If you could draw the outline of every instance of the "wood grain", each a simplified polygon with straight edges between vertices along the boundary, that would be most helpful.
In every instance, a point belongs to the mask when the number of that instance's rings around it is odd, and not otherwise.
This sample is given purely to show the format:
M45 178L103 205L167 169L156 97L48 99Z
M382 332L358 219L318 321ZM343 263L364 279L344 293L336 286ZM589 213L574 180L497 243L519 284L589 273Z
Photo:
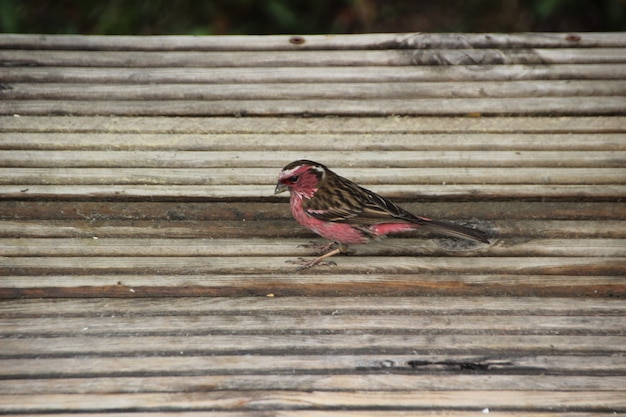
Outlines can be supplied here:
M444 66L400 66L392 67L370 66L358 67L358 71L353 67L321 67L292 69L284 67L272 68L265 67L201 68L178 68L156 67L138 69L132 68L29 67L15 68L0 68L0 75L6 83L80 83L165 84L174 83L239 84L262 83L355 83L443 82L454 79L465 82L482 81L565 80L594 80L621 81L626 68L625 63L599 64L526 65L497 65L478 67L474 65Z
M164 100L158 103L148 102L109 100L96 102L92 100L39 100L31 102L26 101L8 100L0 101L0 114L35 115L57 114L66 115L100 115L104 114L142 116L148 115L202 117L212 115L240 117L249 115L256 116L328 116L332 115L351 116L362 114L369 116L392 116L396 115L417 116L462 116L475 114L490 116L517 114L528 115L553 114L558 115L621 115L626 104L626 97L606 97L584 96L574 106L568 99L551 97L481 99L464 98L452 99L424 99L334 100L215 100L211 101L197 100Z
M474 117L445 118L435 117L364 117L285 118L281 117L243 117L237 118L213 116L208 118L179 118L154 116L150 117L84 116L71 120L64 116L38 116L0 115L0 133L54 133L75 134L69 138L75 138L77 134L94 133L124 134L132 133L140 136L155 133L165 134L171 139L181 134L224 134L232 136L242 134L288 135L331 134L359 134L366 139L370 134L409 133L415 135L414 140L419 140L419 135L432 133L469 135L470 139L478 134L489 133L493 135L541 133L549 135L567 135L577 133L584 133L595 139L597 134L622 134L626 132L626 119L624 115L611 117L565 116L561 117L529 116L524 115L492 118ZM493 140L490 145L499 146ZM588 146L593 146L591 138ZM549 146L559 146L554 142ZM462 140L457 145L462 146Z
M49 49L74 50L124 50L128 51L145 50L226 50L230 51L263 50L286 50L319 49L323 50L364 49L368 50L375 49L456 48L462 46L478 48L486 47L511 48L538 47L626 47L626 41L621 33L542 33L513 33L509 34L493 33L478 34L466 33L405 33L342 35L309 35L298 37L305 42L292 42L292 36L284 35L260 36L151 36L147 37L125 36L43 35L7 34L0 38L0 45L3 49L20 48L43 50Z
M198 127L198 133L178 132L168 132L168 129L177 129L173 124L153 133L127 133L123 127L103 127L91 126L90 118L81 118L81 127L71 131L58 132L61 126L46 126L39 117L19 117L30 123L29 128L41 127L46 133L0 132L0 150L52 150L116 151L300 151L472 151L600 151L608 149L619 151L626 151L626 136L622 133L609 133L597 132L579 133L567 130L566 126L554 127L552 133L536 133L528 132L512 133L504 131L507 127L498 123L486 124L500 119L482 119L486 125L460 124L457 129L470 129L475 131L443 133L429 133L431 129L442 129L428 121L424 127L425 132L410 126L393 131L383 132L387 119L380 119L380 126L370 119L364 119L363 124L382 129L379 133L361 132L356 127L346 126L344 131L337 131L331 119L326 119L326 129L333 133L319 133L315 127L307 127L293 132L237 133L217 133L210 129L220 129L213 126ZM602 129L619 131L612 118L605 118L602 122ZM369 171L364 168L352 167L343 174L353 176L352 171L363 175ZM144 129L137 123L126 125L127 131ZM587 118L588 122L599 130L601 125L597 120ZM337 166L349 166L348 161L338 159ZM450 119L450 124L467 119ZM15 128L24 131L29 129L24 125ZM259 126L267 120L257 118ZM382 170L377 170L377 176L383 174ZM233 130L243 126L232 125ZM99 131L113 131L113 133L103 133ZM7 124L13 119L4 119ZM509 120L513 124L519 121ZM337 140L338 136L344 140Z
M626 37L619 33L435 34L430 33L314 36L105 36L0 34L0 151L0 413L4 415L110 416L177 416L184 415L334 417L497 414L511 416L599 416L626 412L626 303ZM327 243L292 220L286 195L273 196L276 175L283 165L303 157L315 160L393 200L414 213L483 229L493 239L489 245L470 245L422 231L350 248L352 253L332 259L334 263L299 272L292 261L313 256L316 248L303 245Z

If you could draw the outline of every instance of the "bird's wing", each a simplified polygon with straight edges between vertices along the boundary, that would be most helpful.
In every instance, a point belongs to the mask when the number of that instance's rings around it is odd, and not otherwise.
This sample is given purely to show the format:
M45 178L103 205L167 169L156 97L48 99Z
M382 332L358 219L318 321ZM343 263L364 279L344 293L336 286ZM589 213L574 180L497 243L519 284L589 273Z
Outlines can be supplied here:
M353 182L342 179L341 185L327 188L324 192L319 192L312 198L304 203L304 208L308 214L316 218L327 221L364 225L370 225L388 222L427 223L428 219L415 216L388 200L371 191L359 186Z
M377 221L377 223L383 220L403 221L409 223L423 224L431 221L429 219L416 216L405 210L389 200L379 195L368 190L363 189L366 193L368 202L364 204L363 212L361 216L365 218L370 218Z

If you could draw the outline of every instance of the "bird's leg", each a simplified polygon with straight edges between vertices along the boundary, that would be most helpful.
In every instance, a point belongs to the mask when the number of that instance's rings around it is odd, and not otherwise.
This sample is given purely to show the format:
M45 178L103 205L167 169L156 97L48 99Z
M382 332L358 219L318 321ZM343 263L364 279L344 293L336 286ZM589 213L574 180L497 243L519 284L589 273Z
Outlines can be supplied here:
M310 268L316 265L326 264L327 265L334 265L335 263L331 261L329 262L321 262L325 259L333 256L337 254L347 252L348 245L340 243L339 242L338 247L314 259L307 261L301 258L297 261L287 261L287 262L301 265L297 270L302 270Z
M332 242L325 244L313 241L311 241L307 244L299 245L297 246L309 249L315 249L315 255L320 255L325 253L338 243Z

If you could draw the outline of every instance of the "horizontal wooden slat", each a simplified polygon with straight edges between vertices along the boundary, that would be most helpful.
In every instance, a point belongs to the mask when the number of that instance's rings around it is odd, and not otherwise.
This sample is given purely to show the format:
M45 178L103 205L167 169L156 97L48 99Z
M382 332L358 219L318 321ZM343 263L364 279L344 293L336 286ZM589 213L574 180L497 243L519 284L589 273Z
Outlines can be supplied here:
M237 84L294 83L357 83L444 82L453 79L459 81L513 81L538 80L622 80L626 71L626 63L608 64L514 65L456 66L409 66L387 67L371 66L355 67L336 67L290 68L286 67L268 68L264 67L248 68L244 67L224 68L143 68L139 71L133 68L39 67L0 68L0 76L5 83L100 83L160 84L179 83Z
M237 220L222 220L218 218L211 220L196 219L182 220L163 219L141 220L130 219L119 221L104 215L86 215L78 213L79 220L60 221L56 220L5 220L0 223L0 237L39 238L74 238L78 239L109 238L162 238L166 236L171 239L193 238L212 239L239 238L243 239L258 238L287 239L291 238L310 239L316 236L299 225L293 220L269 220L247 222L243 219ZM589 239L594 238L626 238L626 221L608 221L584 220L582 226L580 220L560 221L533 221L505 219L478 222L473 219L469 222L480 228L491 230L495 239L510 238L516 239L551 238ZM182 213L170 213L175 217L185 217ZM376 247L380 250L388 243L384 242ZM281 245L275 241L273 245Z
M200 100L147 102L141 101L96 101L92 100L60 101L52 100L22 101L10 100L0 101L0 114L11 115L45 115L49 114L100 115L106 114L123 115L196 116L219 115L239 116L243 115L264 116L282 115L287 116L301 115L324 116L330 115L347 116L355 116L360 114L384 116L401 115L430 115L453 116L472 114L493 115L509 115L515 113L523 115L615 115L622 114L626 104L626 97L606 97L584 96L574 106L571 101L564 98L549 97L535 98L467 99L427 99L399 100L395 99L381 100L256 100L249 101L233 100L201 101Z
M246 199L250 198L259 199L273 197L274 184L264 186L254 185L243 185L235 188L227 185L182 185L174 187L170 185L159 186L153 185L49 185L21 184L19 185L0 185L0 199L29 199L52 198L79 199L83 198L104 199L214 199L231 198ZM415 185L384 185L376 186L376 192L400 198L445 198L465 200L492 199L535 199L539 198L568 199L603 199L618 200L626 197L626 185L605 185L601 187L594 185L529 185L525 184L512 187L508 184L497 185L491 184L454 184L442 185L422 184L417 189Z
M13 115L0 116L0 132L23 133L95 133L148 135L158 133L170 135L189 134L226 134L230 135L245 134L251 135L266 134L361 134L366 137L373 134L413 134L419 141L419 135L439 133L470 134L538 134L588 134L595 139L597 134L615 133L619 134L626 133L626 116L595 117L577 116L549 117L543 116L531 117L525 116L488 118L476 117L457 117L451 118L429 117L402 117L398 116L382 118L358 117L291 118L273 117L242 117L238 118L224 117L196 118L158 117L82 116L69 119L65 116L19 116Z
M320 410L292 409L272 411L272 415L280 417L290 416L297 417L361 417L366 413L362 410L348 410L344 407L340 410ZM267 417L267 411L255 411L251 410L243 411L218 411L212 410L210 415L213 417ZM376 417L411 417L415 415L415 410L404 411L390 410L381 411L375 410L367 410L367 416ZM477 411L469 411L438 409L440 410L429 410L429 415L442 417L459 416L461 417L475 415ZM554 415L547 411L509 411L505 413L498 413L503 416L545 417ZM605 415L605 413L600 411L596 412L587 412L583 413L577 412L560 411L558 416L569 417L596 417ZM173 411L161 411L142 411L142 417L178 417L181 412ZM78 417L93 416L93 413L71 412L68 414L61 412L54 415L60 417ZM118 417L129 417L137 415L130 412L117 412L113 413L108 413ZM13 417L23 414L12 414L4 414ZM208 413L201 411L195 413L205 415ZM186 411L187 414L194 415L193 411Z
M419 48L500 47L506 48L549 47L626 47L626 41L620 32L595 33L591 32L575 33L480 33L400 33L345 35L314 35L296 36L297 42L292 42L293 36L284 35L208 36L105 36L4 34L0 39L0 48L10 48L80 50L124 50L128 51L147 50L197 50L212 51L227 50L231 51L262 50L294 50L307 49L332 50L359 49L363 50Z
M267 221L268 227L274 233L286 230L281 224L292 228L296 224L291 216L286 196L272 201L187 201L183 203L174 201L63 201L56 200L0 201L0 207L0 229L8 231L21 227L25 233L32 233L38 225L44 230L56 227L67 228L72 222L84 230L111 227L134 227L137 231L149 228L160 222L159 228L186 229L192 233L188 237L196 236L197 222L208 222L207 227L229 226L233 229L239 227L242 221ZM404 208L416 214L432 218L468 221L482 220L486 226L492 224L500 235L556 237L576 236L578 230L579 236L592 237L622 237L625 231L620 220L626 219L626 204L615 202L608 204L604 201L531 201L445 201L410 198L404 199L394 199ZM254 223L248 223L247 227L252 228ZM168 236L165 232L161 237Z
M496 374L503 372L558 374L572 374L582 372L598 375L623 375L626 370L625 362L616 356L517 356L510 358L503 356L492 359L483 356L461 355L430 355L426 354L404 355L327 355L230 355L135 357L94 357L48 358L44 361L35 361L28 359L0 359L0 375L5 379L21 379L35 377L80 377L86 374L93 376L130 376L140 374L157 377L161 375L203 375L254 374L272 372L276 374L330 372L352 374L360 372L412 373L421 377L453 370L465 364L484 364L486 369Z
M236 256L242 253L252 256L270 256L278 254L294 256L309 255L315 251L302 247L303 241L290 239L282 240L256 238L252 240L218 239L139 239L133 238L117 239L29 239L24 237L16 239L0 239L0 251L6 256ZM527 240L525 237L523 241L510 240L496 243L492 247L470 246L458 251L457 255L470 254L475 257L477 252L483 256L626 256L626 239L547 239ZM409 256L440 256L450 252L445 247L432 240L410 239L389 239L384 242L354 247L360 255Z
M540 48L526 49L482 49L471 49L363 50L355 51L344 50L306 51L241 51L236 54L230 52L158 51L154 52L98 51L52 51L40 50L36 51L0 49L0 60L10 66L122 67L200 67L204 68L221 67L270 67L381 66L385 67L419 65L484 65L547 64L581 64L622 63L626 62L626 48L569 48L547 49Z
M70 318L66 317L50 318L23 318L18 321L11 319L0 319L0 334L9 337L17 334L24 338L48 336L53 328L55 337L77 335L99 337L112 334L144 337L166 333L175 334L182 332L189 335L216 334L248 334L281 332L286 333L303 332L310 334L329 332L364 332L392 334L428 334L435 332L478 334L488 333L494 338L509 334L548 335L556 333L563 335L576 335L582 332L602 336L619 334L623 317L611 317L569 316L565 317L521 316L506 317L505 323L501 317L474 315L470 317L451 315L421 317L413 315L355 314L298 316L278 315L258 313L254 316L244 315L213 316L208 320L199 320L196 316L154 317L148 321L143 317L110 316L106 317Z
M475 274L487 273L496 274L530 274L557 275L565 274L578 275L592 274L626 275L626 257L548 257L519 258L515 257L412 257L388 256L390 257L369 257L366 261L361 257L352 257L338 258L337 265L316 269L321 273L346 273L415 274L442 273ZM107 271L130 274L269 274L273 273L286 274L297 272L295 266L288 263L294 259L283 257L269 257L241 256L236 259L224 257L84 257L7 257L0 259L0 271L3 275L58 274L100 274Z
M582 298L573 303L570 298L506 297L461 297L447 298L445 303L435 297L382 297L373 299L366 297L337 297L329 296L324 298L302 297L253 297L231 298L222 297L204 298L171 298L164 304L162 298L140 298L131 300L103 298L83 299L48 299L6 300L0 303L0 313L5 318L56 317L79 317L138 316L142 317L157 316L203 316L222 315L291 314L295 316L306 314L332 315L351 313L394 315L398 314L431 315L449 315L470 316L478 314L504 316L532 315L553 316L587 315L596 316L620 316L626 313L626 304L617 299ZM305 275L305 279L320 279L312 275ZM259 366L269 366L260 362Z
M623 168L626 163L626 151L615 151L611 150L597 151L483 151L398 151L394 152L364 151L357 152L347 151L311 151L306 153L294 151L277 152L265 151L244 152L226 151L117 151L113 152L97 151L3 151L0 155L0 164L4 167L27 168L110 168L159 168L163 169L180 168L268 168L268 175L278 175L282 167L288 163L300 159L308 159L319 161L332 168L336 166L345 166L375 168L430 168L453 167L459 168L482 167L583 168Z
M484 390L527 390L544 391L558 390L595 392L616 391L616 395L626 392L618 388L626 385L626 377L612 377L608 376L567 378L548 376L494 376L458 376L438 377L395 375L370 375L366 378L360 375L317 375L297 375L287 378L283 375L244 375L236 376L228 375L168 377L164 376L156 378L146 377L102 378L92 377L88 385L80 379L68 378L59 378L52 381L48 379L12 380L0 381L0 395L23 395L33 392L55 394L79 394L104 395L114 391L118 394L142 392L159 392L163 394L194 391L207 387L217 391L230 390L248 391L256 389L313 391L318 390L323 392L367 390L375 390L394 391L410 389L417 390L464 390L469 392Z
M7 100L84 100L97 97L101 100L248 100L275 99L285 100L298 99L365 99L467 98L545 97L626 96L626 82L616 81L610 83L600 80L577 81L574 86L570 81L545 81L470 82L456 86L445 82L366 83L328 83L312 84L302 83L280 84L163 84L154 85L102 84L45 83L31 84L22 83L12 84L0 92L1 96Z
M415 131L364 134L353 132L322 133L304 132L307 128L291 133L235 133L227 134L213 133L127 133L77 133L73 132L21 133L14 132L2 133L0 128L0 150L63 150L120 151L125 150L150 151L296 151L303 152L315 150L360 151L446 151L454 150L481 151L513 150L518 151L600 151L609 149L615 151L626 151L626 136L622 133L499 133L427 133ZM39 118L25 117L36 125ZM341 160L337 166L349 165L349 161Z
M211 354L270 354L283 353L304 355L334 352L338 354L353 352L404 355L414 352L429 352L437 354L444 352L472 355L493 355L504 354L512 349L522 355L530 353L555 355L559 354L572 355L598 354L609 355L623 354L626 341L626 336L570 335L533 335L525 334L492 336L488 334L467 335L463 334L386 334L382 337L376 334L365 332L346 333L337 335L311 334L235 334L187 335L181 334L169 336L137 335L137 339L124 335L89 336L83 335L52 337L30 337L5 339L0 347L0 355L7 357L25 358L46 357L56 358L74 356L140 356L153 352L168 356Z
M29 401L16 404L14 395L0 395L0 407L11 412L63 411L129 411L139 409L147 411L167 409L172 411L215 410L253 410L275 408L284 410L303 409L323 410L328 409L357 410L360 414L372 408L398 408L422 413L424 409L447 409L452 411L450 415L455 415L457 409L474 409L476 414L485 409L508 409L512 408L529 411L557 409L563 411L605 412L624 409L626 405L622 391L554 392L530 390L496 391L422 391L418 397L413 390L403 391L336 392L268 391L227 391L207 392L207 386L197 392L163 394L159 393L139 393L110 395L86 394L44 394L28 396ZM94 410L94 403L99 406Z
M257 184L264 187L276 181L276 174L268 168L175 168L166 170L154 168L0 168L0 185L17 185L21 184L36 185L160 185L165 184L169 186L184 185L228 185L235 186ZM364 186L370 187L380 184L409 184L413 185L430 184L485 184L491 182L502 184L576 184L580 185L597 184L626 184L626 168L467 168L455 170L448 168L370 168L366 169L340 168L343 175Z
M287 268L279 275L276 271L264 274L260 271L250 274L212 274L208 280L205 272L183 271L185 275L177 275L169 271L164 271L165 275L156 275L148 271L131 274L117 270L100 273L86 270L83 275L76 273L69 275L47 271L50 275L6 275L5 283L0 290L0 298L105 297L137 298L148 297L195 297L290 296L326 297L331 296L377 296L381 297L398 296L499 296L586 297L612 297L623 298L626 294L626 283L621 275L609 275L599 272L594 275L573 275L568 271L563 271L564 275L489 273L482 274L457 273L452 275L446 269L440 274L396 274L392 272L368 272L365 277L360 271L353 273L336 266L323 270L317 269L314 274L295 271L294 265L284 264ZM345 261L342 257L337 264L344 265ZM370 260L360 258L362 264Z

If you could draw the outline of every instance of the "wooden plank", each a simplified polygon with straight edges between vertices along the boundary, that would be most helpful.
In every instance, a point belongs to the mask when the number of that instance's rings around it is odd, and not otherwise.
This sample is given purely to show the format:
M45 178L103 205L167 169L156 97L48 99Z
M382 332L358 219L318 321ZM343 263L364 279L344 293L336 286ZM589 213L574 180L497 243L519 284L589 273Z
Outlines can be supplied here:
M597 258L593 257L561 257L557 256L528 258L506 257L444 257L387 256L383 257L370 257L366 260L360 257L348 257L338 258L337 265L325 268L318 268L314 273L331 274L351 273L356 274L439 274L443 273L466 274L506 274L517 275L538 274L547 276L569 274L574 276L593 275L626 275L626 257ZM181 274L185 275L204 274L293 274L297 269L286 261L294 260L287 257L268 257L240 256L235 259L226 257L182 257L96 257L8 257L0 259L0 271L4 276L15 275L48 274L100 274L106 271L130 274Z
M0 68L0 76L5 83L113 83L140 84L197 83L221 85L226 84L303 83L349 83L445 82L452 79L465 82L476 81L568 80L622 80L626 71L626 63L608 64L516 65L491 65L481 66L479 71L475 65L461 66L401 66L391 67L369 66L359 67L357 72L354 67L328 67L300 68L296 71L287 67L268 68L264 67L198 68L143 68L140 72L132 68L32 67Z
M626 163L626 151L605 150L601 151L494 151L487 150L477 151L405 151L383 152L377 151L341 152L321 150L308 152L286 151L282 152L260 151L243 152L235 151L116 151L19 151L7 150L0 153L0 163L3 167L26 168L160 168L268 168L268 177L277 175L281 168L289 162L301 159L309 159L322 162L331 168L338 166L377 168L441 168L445 167L466 168L474 167L543 168L623 168ZM275 185L274 178L266 185Z
M279 417L291 416L298 417L360 417L364 416L377 417L411 417L415 415L415 410L407 411L385 410L386 411L364 410L359 411L340 409L342 410L272 410L272 415ZM210 414L206 411L185 411L189 416L203 415L210 415L212 417L267 417L267 411L258 411L248 410L239 412L235 411L216 411L212 410ZM511 417L515 416L536 417L544 417L555 415L549 411L509 411L503 412L498 412L498 416L504 416ZM456 416L467 416L476 415L476 411L456 410L452 411L439 409L441 410L429 410L428 415L433 416L447 417ZM142 416L149 417L179 417L181 412L160 410L158 411L142 411ZM568 412L560 411L558 416L569 417L597 417L606 415L606 412ZM80 417L93 416L93 413L70 412L69 414L62 412L58 412L54 416L65 417ZM112 412L107 414L117 417L135 417L137 413L129 412ZM16 417L24 414L5 414L7 416Z
M83 230L113 230L112 226L123 227L132 227L143 236L150 236L150 229L157 221L159 227L169 231L186 229L189 233L187 237L197 236L197 222L208 221L207 227L227 226L234 230L244 221L264 221L276 236L285 236L286 226L292 229L295 224L291 216L286 197L267 201L187 201L183 203L174 201L60 201L56 200L10 201L0 201L0 217L6 222L0 222L0 229L4 236L21 229L31 237L54 237L54 226L63 229L72 226L72 222ZM428 217L467 222L480 219L496 228L498 235L546 237L624 237L624 220L626 216L626 204L615 202L608 204L602 201L582 201L575 199L568 201L448 201L420 199L412 198L397 200L406 210ZM38 226L42 229L42 235L33 234ZM159 237L169 236L165 233ZM250 223L246 227L253 228ZM184 236L177 233L176 237Z
M200 100L319 99L355 99L368 100L372 99L465 98L547 97L622 96L626 94L626 82L620 81L607 82L602 80L589 80L577 81L574 85L569 81L552 80L548 81L468 82L457 86L447 82L361 83L334 83L312 84L307 83L231 84L212 85L208 84L166 84L150 85L138 84L132 85L124 84L28 83L17 83L9 85L0 92L2 98L8 100L87 100L97 97L101 100Z
M162 375L237 375L267 373L280 374L290 372L294 374L311 373L360 373L362 379L366 372L409 373L422 376L458 371L463 364L485 364L485 373L497 374L501 372L560 375L565 378L573 374L600 375L623 375L626 367L623 359L609 356L502 356L492 359L482 356L460 355L386 355L330 355L233 355L125 357L96 357L48 358L44 360L20 359L0 360L0 374L4 380L11 379L82 377L89 375L95 377L145 375L157 376Z
M5 34L0 38L0 47L7 48L78 50L118 50L133 51L146 50L169 51L188 50L217 51L221 50L236 51L259 50L341 50L354 49L361 50L386 49L494 47L505 48L538 48L581 47L590 48L609 47L613 48L626 46L626 41L622 33L617 32L553 33L512 33L508 34L496 33L473 34L469 33L404 33L341 35L310 35L293 37L289 35L203 36L112 36Z
M0 150L63 150L120 151L127 150L164 151L295 151L305 152L314 150L359 151L442 151L448 150L481 151L513 150L518 151L600 151L605 150L626 151L626 136L622 133L490 133L486 132L442 133L405 132L373 133L338 132L334 134L306 132L306 128L289 133L180 133L100 133L92 132L88 134L71 132L24 133L18 132L2 133L0 128ZM36 124L39 118L24 117ZM347 169L345 175L356 169ZM80 122L90 123L81 117ZM347 165L345 161L341 161L341 166ZM361 175L366 173L362 171L357 171Z
M0 354L7 358L57 358L73 356L143 356L151 353L159 356L261 354L319 355L330 352L337 354L362 354L404 355L414 352L428 352L432 354L482 355L495 357L515 351L517 355L623 355L626 337L613 335L568 335L502 334L494 336L488 334L467 334L430 332L423 334L383 334L364 332L346 332L330 335L302 332L298 334L281 333L239 334L219 334L201 335L180 333L169 335L138 335L130 338L128 334L116 335L89 336L85 330L84 335L49 337L44 336L6 339L0 347Z
M24 237L10 239L0 238L0 251L5 257L49 256L235 256L244 254L248 256L272 256L278 254L290 256L309 256L315 251L302 247L303 241L290 239L280 240L263 238L245 239L171 239L165 238L155 239L121 238L103 239L32 239ZM475 256L478 251L483 256L569 256L573 257L588 256L608 257L615 256L626 256L626 239L538 239L530 240L525 236L519 240L511 239L497 242L493 247L461 248L454 253L458 256ZM444 256L452 250L434 240L402 238L404 239L388 239L384 242L354 247L360 256Z
M230 51L225 52L165 51L148 52L64 50L60 51L48 50L0 49L0 61L11 67L29 66L84 67L187 67L201 67L205 68L224 67L312 67L341 66L382 66L386 67L420 65L484 65L549 64L605 64L626 62L626 48L569 48L547 49L541 48L523 49L509 48L495 49L484 48L478 49L436 49L370 50L327 50L321 51L311 50L289 51L240 51L235 54Z
M621 115L626 105L626 97L605 97L587 96L574 103L567 98L551 97L481 99L464 98L454 99L421 99L333 100L217 100L213 101L193 100L186 101L168 100L153 102L112 100L108 101L83 100L67 101L46 100L28 101L5 100L0 102L0 114L37 115L59 114L72 115L112 115L205 116L210 115L229 116L273 116L277 115L290 116L326 116L330 115L345 116L355 116L361 114L373 116L411 115L415 116L428 115L456 116L469 114L490 115L508 115L512 114L531 115Z
M317 236L296 224L294 220L265 220L261 223L253 219L244 226L244 220L195 219L181 220L164 219L140 220L129 219L120 221L106 214L81 215L79 220L60 221L56 220L5 220L0 223L0 236L4 238L64 238L87 239L144 238L161 239L165 237L172 239L257 239L268 239L267 230L271 230L274 245L280 245L278 239L286 243L285 239L298 239L296 247L313 239L322 242ZM496 239L510 238L517 239L590 239L595 238L622 239L626 237L626 221L604 221L584 220L581 226L581 220L537 221L502 219L481 222L480 226L491 231ZM403 235L398 235L392 240L387 240L382 243L370 244L383 251L386 245L404 242ZM409 236L438 237L423 231L418 231ZM464 217L450 219L463 224L471 213L466 213ZM172 217L185 218L185 213L170 213ZM471 225L478 225L474 220Z
M571 116L554 117L538 116L523 116L490 118L476 117L404 117L400 116L386 117L327 117L317 118L249 117L238 118L213 116L209 118L146 117L92 116L71 117L67 116L0 116L0 132L21 133L25 132L54 133L106 133L113 134L128 133L144 135L158 133L170 135L187 134L228 134L232 135L245 134L296 134L304 132L308 134L361 134L365 137L373 134L410 133L415 135L414 139L418 140L419 135L441 133L484 134L538 134L588 134L595 139L597 134L620 134L626 132L626 117L620 116L603 117ZM594 140L589 140L591 147Z
M178 168L166 170L155 168L0 168L0 185L120 185L165 185L171 186L182 185L228 185L235 186L257 184L264 187L276 181L276 173L267 168ZM576 184L581 185L626 184L626 168L485 168L472 167L459 170L452 170L448 168L340 168L343 175L366 187L387 184L408 184L412 185L431 184L477 184L493 182L500 184Z
M165 395L161 393L138 393L113 395L83 394L42 394L29 396L29 401L16 404L14 395L0 395L0 407L7 412L68 411L129 411L139 409L150 411L165 409L173 411L214 410L264 410L277 408L285 410L300 409L337 409L366 411L371 408L399 408L415 412L430 409L474 409L478 411L484 409L515 409L532 411L554 409L569 411L589 411L604 412L623 409L626 405L622 391L567 392L563 391L549 392L529 390L495 391L423 391L417 396L414 391L327 392L321 391L306 392L292 391L248 391L244 393L236 391L207 392L205 387L202 392L172 393ZM94 410L94 403L99 406Z
M474 314L470 317L454 315L431 316L371 314L353 314L347 313L331 315L294 315L266 313L260 312L254 316L244 315L211 316L209 321L199 320L197 316L169 316L153 317L148 321L142 316L129 317L125 315L100 317L50 317L11 319L0 318L0 334L5 337L18 336L25 338L46 336L53 328L55 337L66 336L83 336L104 337L111 334L143 337L152 335L185 333L191 335L235 333L292 333L300 331L310 334L362 332L393 334L428 334L441 331L448 333L487 334L494 338L507 334L520 333L531 335L577 335L582 333L601 336L618 335L624 330L623 317L555 316L518 315L506 317Z
M47 185L21 184L19 185L0 185L0 199L79 199L110 199L123 200L134 199L143 200L150 199L154 200L209 199L252 199L269 198L273 196L274 185L268 184L264 187L257 185L244 185L234 188L228 185L182 185L174 187L167 185ZM488 199L521 199L534 198L571 199L575 198L584 199L616 200L623 199L626 194L626 185L605 185L601 187L594 185L568 185L552 184L548 185L530 184L520 184L513 188L507 184L452 184L442 185L422 184L417 191L415 185L384 185L376 186L376 192L386 196L405 199L428 198L465 200L474 201Z
M0 380L0 397L6 395L29 395L34 392L41 394L104 395L114 392L118 395L123 394L158 392L163 395L197 391L203 387L211 387L211 391L292 390L302 392L319 391L331 393L336 392L388 391L395 392L404 390L427 391L462 391L470 393L474 391L524 390L537 392L562 391L598 393L613 391L615 395L626 393L622 388L626 383L626 377L615 377L611 376L591 377L534 376L518 375L513 379L510 375L468 376L443 376L385 375L368 375L366 379L361 375L238 375L127 377L89 378L89 385L80 378L33 379L25 380Z
M437 297L343 297L329 296L321 298L306 297L172 298L165 304L162 298L138 298L133 300L104 298L80 299L49 299L7 300L0 303L0 315L5 318L54 317L83 317L138 316L142 317L159 316L201 316L224 315L288 314L297 315L307 314L326 315L349 314L384 315L408 314L429 316L449 315L470 316L476 314L500 316L512 316L528 314L547 316L623 316L626 312L626 304L617 299L605 298L582 298L573 303L570 298L522 297L497 297L473 296L447 298L445 303ZM317 276L304 274L306 279L319 280ZM262 365L273 366L268 363L258 363ZM614 360L623 360L616 356ZM591 367L594 362L587 362Z
M47 270L47 275L41 275L39 271L31 271L33 275L7 275L0 289L0 299L25 298L53 298L57 297L80 298L107 297L136 299L146 297L200 297L299 296L319 297L336 296L372 296L387 297L436 296L455 297L478 296L603 297L625 297L626 291L623 274L612 275L588 271L588 275L571 275L571 271L562 271L563 275L493 273L477 274L467 273L452 275L446 270L436 273L395 274L390 272L368 272L366 277L359 270L354 273L341 269L319 270L314 274L296 273L246 273L212 274L210 279L202 272L188 271L183 274L165 271L163 276L146 271L138 275L115 269L100 273L94 271L76 272L69 274Z

